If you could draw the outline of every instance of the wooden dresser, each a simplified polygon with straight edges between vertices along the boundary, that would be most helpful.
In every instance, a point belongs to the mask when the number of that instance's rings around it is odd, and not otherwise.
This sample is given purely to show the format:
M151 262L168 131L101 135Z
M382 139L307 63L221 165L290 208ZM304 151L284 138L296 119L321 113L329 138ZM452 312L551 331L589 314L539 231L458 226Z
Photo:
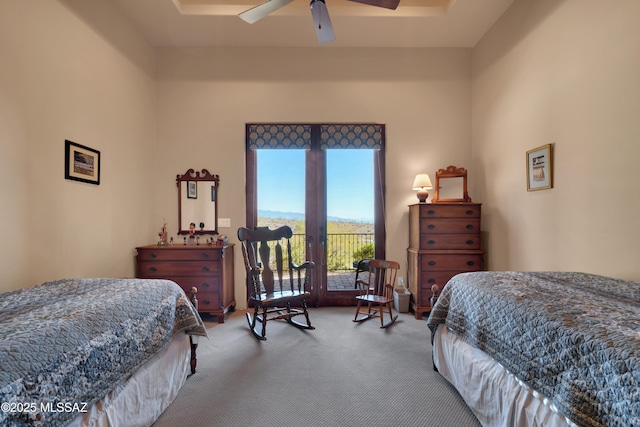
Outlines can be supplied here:
M432 295L432 285L437 284L441 291L451 277L459 273L482 270L483 266L483 252L480 245L481 203L423 203L410 206L408 262L408 285L412 295L411 306L417 319L421 319L423 314L431 310L430 299Z
M174 281L188 293L192 286L197 287L198 311L202 313L209 313L217 316L219 323L223 323L227 312L235 308L234 286L233 249L233 244L222 246L198 245L179 245L161 246L153 245L137 247L138 254L137 261L137 278L169 279Z

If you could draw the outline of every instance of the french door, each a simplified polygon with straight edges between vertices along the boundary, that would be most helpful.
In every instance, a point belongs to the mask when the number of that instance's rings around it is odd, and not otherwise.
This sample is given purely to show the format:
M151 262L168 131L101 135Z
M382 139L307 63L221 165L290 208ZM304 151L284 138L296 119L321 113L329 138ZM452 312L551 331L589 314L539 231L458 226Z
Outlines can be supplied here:
M384 185L384 125L333 124L329 125L279 124L247 124L246 170L247 174L247 226L265 225L272 227L289 224L294 231L294 249L299 248L301 258L293 261L312 260L316 265L312 282L311 305L354 305L356 292L353 281L354 273L354 256L385 258Z

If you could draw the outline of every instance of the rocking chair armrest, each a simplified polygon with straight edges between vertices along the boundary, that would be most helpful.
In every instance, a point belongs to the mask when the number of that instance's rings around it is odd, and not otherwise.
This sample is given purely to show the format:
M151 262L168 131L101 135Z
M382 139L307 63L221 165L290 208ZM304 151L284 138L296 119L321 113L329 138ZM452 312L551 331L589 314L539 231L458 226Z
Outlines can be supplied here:
M356 289L359 289L361 292L361 294L369 290L370 289L370 285L367 281L361 280L357 280L356 283Z
M312 261L305 261L303 264L299 265L293 262L291 262L291 268L295 270L310 269L314 268L315 267L315 263Z

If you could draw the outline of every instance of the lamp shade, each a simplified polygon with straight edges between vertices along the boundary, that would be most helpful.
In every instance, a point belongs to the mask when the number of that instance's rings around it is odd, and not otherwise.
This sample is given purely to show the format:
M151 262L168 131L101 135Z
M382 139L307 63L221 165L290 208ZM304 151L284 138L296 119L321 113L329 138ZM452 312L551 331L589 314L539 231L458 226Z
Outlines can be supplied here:
M430 178L428 174L418 174L415 178L413 185L413 190L432 189L433 187Z

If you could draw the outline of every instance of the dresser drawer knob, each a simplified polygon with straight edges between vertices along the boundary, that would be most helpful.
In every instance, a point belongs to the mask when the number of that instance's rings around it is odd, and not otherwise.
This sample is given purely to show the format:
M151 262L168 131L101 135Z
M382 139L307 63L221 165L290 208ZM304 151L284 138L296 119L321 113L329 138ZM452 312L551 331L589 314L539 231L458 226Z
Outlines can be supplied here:
M150 258L157 258L157 255L155 253L151 253L150 256Z
M468 261L467 264L469 266L474 266L475 264L475 262L473 261Z
M435 266L436 264L436 262L434 261L429 261L428 264L430 266Z
M150 267L150 271L155 272L157 271L157 268L155 267Z
M207 253L202 253L201 257L207 259L211 256Z
M466 229L470 230L474 228L475 227L471 224L467 224L469 225L466 225Z
M430 284L434 284L436 282L435 279L431 278L426 281Z
M427 243L430 245L434 245L436 242L433 240L429 240Z
M472 240L467 240L466 243L468 245L473 245L474 243L474 241Z
M210 286L208 283L205 282L201 284L202 287L207 288Z
M432 215L436 214L435 213L435 210L431 209L427 211L427 214Z
M436 228L436 226L434 224L430 224L426 227L431 230L432 230Z
M208 300L203 300L201 303L204 305L208 305L212 303Z
M206 272L210 271L209 267L205 266L203 268L202 266L202 271L205 272Z
M472 210L467 210L466 213L468 215L473 215L475 212Z

